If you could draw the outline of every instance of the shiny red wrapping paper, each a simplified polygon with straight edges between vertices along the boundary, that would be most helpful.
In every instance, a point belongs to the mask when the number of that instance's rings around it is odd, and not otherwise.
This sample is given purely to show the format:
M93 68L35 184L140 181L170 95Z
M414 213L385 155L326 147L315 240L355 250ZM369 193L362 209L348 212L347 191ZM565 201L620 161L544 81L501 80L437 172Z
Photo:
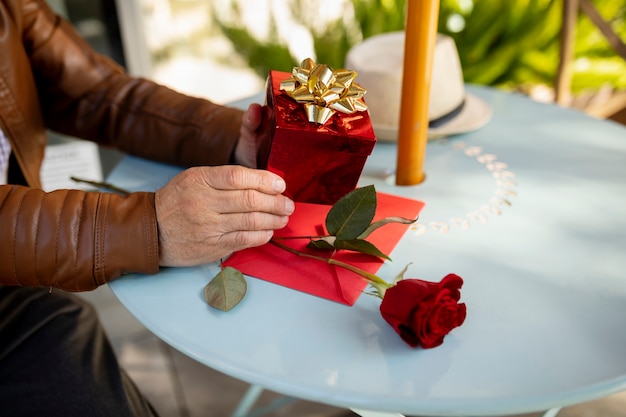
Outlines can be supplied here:
M290 72L270 71L267 83L266 101L263 130L265 135L259 154L258 166L280 175L287 183L286 195L298 202L322 204L333 204L344 195L355 189L367 158L373 150L376 140L368 112L363 111L352 114L335 113L325 125L308 122L303 104L299 104L280 89L280 81L290 77Z

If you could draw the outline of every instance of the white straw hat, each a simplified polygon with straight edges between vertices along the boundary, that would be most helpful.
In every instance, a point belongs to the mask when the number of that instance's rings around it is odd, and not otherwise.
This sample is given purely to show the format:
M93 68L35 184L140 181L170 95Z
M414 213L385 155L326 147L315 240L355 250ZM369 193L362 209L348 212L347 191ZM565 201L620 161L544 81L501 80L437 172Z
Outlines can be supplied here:
M358 75L357 82L368 90L365 97L377 140L397 141L403 72L404 42L404 32L391 32L367 38L361 43L351 48L346 57L345 68L356 71ZM429 107L429 124L428 135L429 139L468 132L482 127L490 120L492 111L489 105L477 97L466 92L458 52L453 39L446 35L438 34L434 54Z

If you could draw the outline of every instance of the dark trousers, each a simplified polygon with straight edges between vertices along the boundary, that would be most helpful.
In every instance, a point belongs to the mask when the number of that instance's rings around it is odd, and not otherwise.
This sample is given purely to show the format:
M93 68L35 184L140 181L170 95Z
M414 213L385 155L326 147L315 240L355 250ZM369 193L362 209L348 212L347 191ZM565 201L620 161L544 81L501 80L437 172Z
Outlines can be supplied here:
M92 306L81 298L59 290L50 291L46 288L0 287L0 416L62 416L67 417L112 416L157 416L155 412L126 374L119 366L114 353Z

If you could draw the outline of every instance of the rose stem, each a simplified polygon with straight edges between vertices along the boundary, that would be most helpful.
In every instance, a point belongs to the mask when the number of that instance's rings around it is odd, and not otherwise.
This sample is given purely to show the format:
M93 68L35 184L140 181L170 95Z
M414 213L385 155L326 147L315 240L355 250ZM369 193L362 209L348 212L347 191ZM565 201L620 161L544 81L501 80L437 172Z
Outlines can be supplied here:
M325 258L310 254L299 251L288 246L282 244L272 239L270 242L276 246L289 252L300 256L318 260L329 264L341 267L357 274L365 278L371 282L386 287L384 288L388 288L391 286L385 281L379 277L366 271L362 270L344 262L338 261L332 258Z

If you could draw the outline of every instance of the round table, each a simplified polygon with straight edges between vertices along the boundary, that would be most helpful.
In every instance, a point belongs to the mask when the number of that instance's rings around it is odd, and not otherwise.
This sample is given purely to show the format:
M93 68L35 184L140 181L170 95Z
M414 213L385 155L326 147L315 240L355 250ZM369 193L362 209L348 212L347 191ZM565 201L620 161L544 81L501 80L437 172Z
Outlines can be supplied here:
M494 112L492 121L481 130L428 144L425 163L426 182L416 186L394 186L393 175L396 159L396 144L379 142L367 162L359 185L375 184L377 191L423 200L426 204L418 223L407 232L378 274L390 280L409 262L408 276L437 281L452 271L465 279L462 296L468 311L466 323L449 334L442 346L431 350L412 349L400 339L378 313L379 299L363 295L352 308L249 277L248 294L240 305L226 313L209 308L203 298L203 287L219 271L216 263L190 268L164 268L157 276L128 275L109 284L123 305L157 336L193 359L230 376L286 395L342 407L434 416L500 415L534 412L591 400L626 389L626 209L626 129L617 123L595 119L573 110L537 103L523 96L468 85L468 90L489 103ZM179 168L127 157L114 169L108 181L132 190L154 190L177 173ZM244 107L250 99L235 104Z

